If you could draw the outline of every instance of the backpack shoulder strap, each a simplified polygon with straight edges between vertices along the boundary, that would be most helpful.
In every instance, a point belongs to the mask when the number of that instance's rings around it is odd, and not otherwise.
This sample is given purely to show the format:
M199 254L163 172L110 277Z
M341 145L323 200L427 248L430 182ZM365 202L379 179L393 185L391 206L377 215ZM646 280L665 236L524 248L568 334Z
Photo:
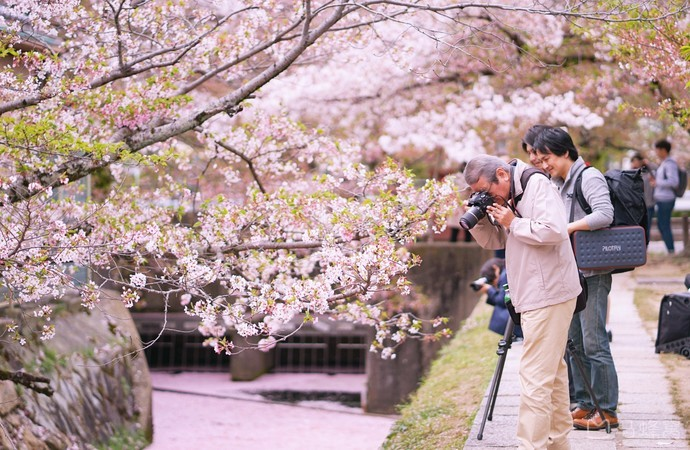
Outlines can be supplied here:
M524 170L520 178L520 181L522 189L524 190L530 177L535 174L541 174L547 177L546 173L539 169L531 167Z
M531 176L537 174L541 174L547 177L547 174L541 170L533 167L525 169L521 175L520 180L521 187L523 192L514 198L514 206L517 206L517 204L521 199L523 195L528 181Z
M576 198L578 202L583 211L587 214L591 214L592 210L590 206L584 197L582 190L582 173L586 170L592 166L585 166L585 168L580 171L575 181L573 193L573 201L571 201L570 218L569 222L573 222L574 218L574 201Z

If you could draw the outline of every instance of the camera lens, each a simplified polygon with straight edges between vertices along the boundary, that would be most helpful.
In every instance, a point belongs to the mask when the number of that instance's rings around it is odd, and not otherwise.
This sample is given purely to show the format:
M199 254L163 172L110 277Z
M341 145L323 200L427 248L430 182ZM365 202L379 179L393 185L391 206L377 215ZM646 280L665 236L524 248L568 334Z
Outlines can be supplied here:
M470 283L470 287L475 291L476 291L480 290L482 286L488 282L487 278L486 277L482 277Z
M475 226L478 222L480 220L485 216L485 212L480 208L476 206L473 206L465 212L459 221L461 227L465 230L469 230Z

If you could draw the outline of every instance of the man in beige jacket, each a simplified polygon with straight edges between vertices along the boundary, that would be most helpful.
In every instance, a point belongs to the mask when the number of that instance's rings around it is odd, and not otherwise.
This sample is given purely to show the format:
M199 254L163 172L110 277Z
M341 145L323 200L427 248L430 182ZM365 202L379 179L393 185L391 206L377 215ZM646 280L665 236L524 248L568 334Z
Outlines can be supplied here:
M567 369L564 357L567 341L567 333L581 288L575 259L569 240L565 210L559 193L546 176L538 172L520 181L527 165L520 161L510 164L496 157L481 154L469 161L464 173L466 180L473 192L484 191L493 197L495 204L486 208L487 215L480 219L470 231L481 247L491 249L506 248L506 268L511 299L516 311L521 314L521 322L524 338L519 374L521 390L517 435L521 449L570 449L567 436L572 427L572 420L569 408L569 395Z

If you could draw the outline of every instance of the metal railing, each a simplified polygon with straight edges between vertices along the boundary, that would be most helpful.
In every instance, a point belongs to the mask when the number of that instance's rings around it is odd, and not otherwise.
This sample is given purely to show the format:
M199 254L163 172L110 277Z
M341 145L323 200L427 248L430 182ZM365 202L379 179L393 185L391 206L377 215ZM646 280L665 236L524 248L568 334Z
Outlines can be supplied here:
M282 373L364 373L369 343L369 327L356 327L351 324L331 323L330 326L322 326L318 329L306 324L296 333L284 341L280 341L272 351L273 355L272 371ZM204 338L197 330L198 320L183 313L133 313L132 315L144 345L146 357L151 370L177 371L182 370L207 371L229 371L232 357L217 354L211 349L202 345Z
M204 337L197 330L199 321L184 314L167 314L167 318L161 313L133 313L132 315L145 348L145 353L150 369L172 371L184 370L199 371L229 371L231 358L223 354L216 354L211 348L203 346Z
M321 332L314 330L303 330L283 342L277 344L274 354L274 372L321 373L364 373L368 346L367 331L354 329L347 333L335 333Z

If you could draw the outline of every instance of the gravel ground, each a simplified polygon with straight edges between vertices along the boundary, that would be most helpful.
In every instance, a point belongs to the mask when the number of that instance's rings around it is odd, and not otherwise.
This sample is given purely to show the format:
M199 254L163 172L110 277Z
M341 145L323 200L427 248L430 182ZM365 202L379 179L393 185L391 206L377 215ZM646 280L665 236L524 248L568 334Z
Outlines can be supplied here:
M364 375L280 374L265 375L252 382L232 382L227 374L201 373L182 373L178 374L152 373L154 389L153 400L154 442L147 450L167 450L199 448L245 450L266 449L295 450L375 450L380 447L397 417L367 414L360 409L328 401L309 401L294 403L280 403L265 400L258 391L308 391L363 392L365 381Z

